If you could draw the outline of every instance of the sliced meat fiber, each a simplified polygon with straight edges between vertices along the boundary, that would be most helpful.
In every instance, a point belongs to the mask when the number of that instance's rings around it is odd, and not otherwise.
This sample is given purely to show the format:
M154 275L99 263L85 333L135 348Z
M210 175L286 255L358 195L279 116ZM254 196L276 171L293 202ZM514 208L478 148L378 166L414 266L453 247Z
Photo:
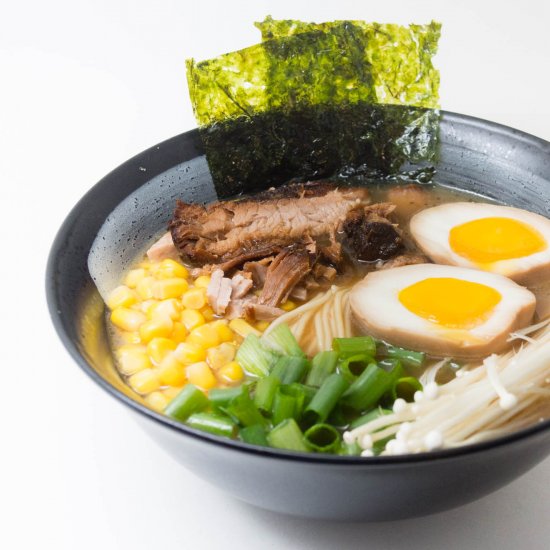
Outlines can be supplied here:
M151 261L156 262L166 259L179 259L179 253L174 244L171 233L167 232L147 250L147 256Z
M277 307L252 302L247 304L245 308L246 316L253 319L257 321L272 321L280 316L285 313L285 311Z
M232 284L230 279L224 277L224 272L218 268L212 273L210 282L207 288L207 298L211 307L217 315L223 315L225 312L230 302L233 289Z
M251 277L244 277L241 273L237 273L232 277L231 282L232 287L231 300L242 298L251 290L254 284Z

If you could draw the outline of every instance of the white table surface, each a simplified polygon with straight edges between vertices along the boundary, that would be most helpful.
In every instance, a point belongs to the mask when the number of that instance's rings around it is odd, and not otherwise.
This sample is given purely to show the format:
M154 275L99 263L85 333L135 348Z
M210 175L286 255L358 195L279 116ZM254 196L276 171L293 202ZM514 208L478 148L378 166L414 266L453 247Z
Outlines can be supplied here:
M317 20L352 18L407 23L438 19L444 23L438 62L442 78L442 103L444 108L501 122L550 139L549 4L543 1L337 1L297 2L283 1L228 2L168 0L54 0L0 3L0 163L2 256L0 274L0 424L2 432L0 451L0 547L6 549L127 549L299 548L320 550L342 548L404 549L541 549L550 547L550 459L496 494L454 511L422 519L382 524L330 524L284 517L239 504L182 468L147 439L122 406L90 382L69 359L50 325L44 300L43 279L47 252L61 221L81 195L106 173L137 152L194 126L185 84L184 58L192 56L200 59L254 43L259 35L251 23L265 15Z

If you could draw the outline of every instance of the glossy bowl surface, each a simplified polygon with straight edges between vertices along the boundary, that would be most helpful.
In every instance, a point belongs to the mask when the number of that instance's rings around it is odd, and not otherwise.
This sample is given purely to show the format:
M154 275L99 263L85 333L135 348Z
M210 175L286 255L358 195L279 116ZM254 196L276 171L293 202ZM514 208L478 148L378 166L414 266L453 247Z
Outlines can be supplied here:
M176 197L205 203L217 198L196 129L176 136L137 155L106 176L85 195L66 218L52 246L46 275L47 298L53 323L66 349L84 372L114 398L122 402L154 440L193 472L238 498L264 508L293 515L340 520L391 520L429 514L453 508L481 497L512 481L550 454L550 420L502 438L470 446L417 455L367 458L301 454L257 447L196 431L148 409L122 382L114 369L105 331L103 304L91 275L103 289L112 285L146 242L165 227ZM494 123L452 113L443 113L440 130L441 150L435 181L476 193L550 217L550 143Z

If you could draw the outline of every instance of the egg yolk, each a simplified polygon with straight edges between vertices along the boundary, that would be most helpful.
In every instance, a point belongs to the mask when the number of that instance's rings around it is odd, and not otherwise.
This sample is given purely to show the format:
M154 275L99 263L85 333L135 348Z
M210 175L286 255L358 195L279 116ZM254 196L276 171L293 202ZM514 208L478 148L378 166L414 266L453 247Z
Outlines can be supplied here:
M544 250L547 246L545 239L537 230L523 222L512 218L498 217L489 217L470 221L452 228L449 235L449 244L452 250L462 257L479 264L484 264L527 256Z
M484 322L489 316L493 309L500 301L502 297L498 291L491 287L475 282L453 278L426 278L403 289L399 292L398 299L408 310L417 315L432 322L451 328L467 329L472 328Z

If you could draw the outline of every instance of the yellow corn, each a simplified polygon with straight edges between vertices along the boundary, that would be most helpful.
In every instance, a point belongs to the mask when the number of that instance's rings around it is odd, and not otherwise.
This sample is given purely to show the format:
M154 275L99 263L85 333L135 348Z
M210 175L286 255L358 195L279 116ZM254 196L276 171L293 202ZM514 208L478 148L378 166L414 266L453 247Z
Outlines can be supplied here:
M167 355L176 348L176 343L170 339L162 337L156 337L149 342L147 346L147 352L152 362L159 365L166 355Z
M160 388L160 382L156 372L152 369L148 368L140 371L134 374L128 378L129 385L137 392L141 394L147 394Z
M134 269L128 272L126 276L124 281L126 285L130 288L135 289L141 280L146 277L146 270L143 268L137 268L139 269Z
M122 285L115 288L109 295L106 302L108 307L113 310L119 307L128 307L132 305L136 302L136 296L135 292L126 286Z
M244 372L240 365L235 361L231 361L231 362L223 366L217 371L217 375L220 381L228 384L232 384L238 382L244 378Z
M196 278L194 282L194 286L200 288L207 288L210 282L210 276L203 275Z
M154 277L148 276L140 280L136 286L136 290L138 294L142 300L148 300L154 298L153 288L155 281Z
M121 372L126 375L130 375L148 368L152 367L151 363L144 346L130 345L125 345L117 350L118 366Z
M188 366L186 370L187 379L191 383L205 390L211 389L217 385L216 379L212 371L206 362L199 362Z
M160 263L156 272L156 276L163 279L178 278L182 278L187 279L189 275L188 270L184 266L172 259L163 259Z
M170 337L175 343L179 343L184 342L187 337L189 333L185 326L180 322L174 322L173 329Z
M170 401L174 398L180 393L183 388L182 386L178 387L168 387L163 389L162 391L163 395L167 398L168 401Z
M242 319L234 319L229 322L229 327L235 332L244 338L249 334L254 334L260 337L261 333L246 321Z
M138 330L143 323L147 320L146 316L141 312L122 307L120 307L113 310L111 314L111 320L114 325L123 330L131 332Z
M201 308L201 312L206 321L209 322L215 319L215 314L212 308L208 306Z
M142 324L140 328L140 335L143 342L146 343L150 342L154 338L161 337L166 338L170 336L173 329L173 323L171 319L162 318L158 319L155 318Z
M219 340L222 342L230 342L235 340L235 335L233 331L229 327L227 321L223 320L217 320L209 324L215 327L218 334Z
M151 299L150 299L142 301L139 305L138 303L139 308L142 312L146 314L149 319L152 319L153 315L153 313L160 302L157 300Z
M199 326L203 325L205 322L204 316L198 311L189 309L184 309L181 314L181 321L186 328L190 331Z
M193 343L183 342L178 345L173 353L177 360L186 365L202 361L206 358L206 352L203 347Z
M291 311L297 307L297 304L294 302L290 300L287 300L279 306L279 307L285 311Z
M154 319L154 317L166 317L171 319L174 321L179 320L181 312L181 307L177 299L173 298L158 302L156 306L152 310L151 315Z
M148 405L154 410L158 412L163 412L167 405L169 401L163 393L159 391L154 391L146 396L145 400Z
M182 304L185 308L194 310L198 310L205 306L206 302L205 292L204 289L197 288L193 288L186 291L183 295L181 300Z
M166 355L159 366L158 373L159 378L162 385L175 386L180 386L186 383L186 379L185 366L177 360L175 354L171 353Z
M218 346L208 349L206 353L208 365L213 369L216 370L220 368L230 362L234 359L236 352L236 346L231 344L227 343L222 343Z
M205 349L216 346L220 343L219 337L216 328L209 324L207 324L194 328L190 333L185 342L197 344Z
M129 332L123 331L125 332L121 332L121 339L127 344L138 344L141 342L141 338L139 334L139 332Z
M162 300L173 298L179 298L188 288L188 284L185 278L171 278L167 279L162 279L155 282L153 286L153 294L155 298Z
M259 321L255 323L255 328L261 332L263 332L269 327L270 323L269 321Z

